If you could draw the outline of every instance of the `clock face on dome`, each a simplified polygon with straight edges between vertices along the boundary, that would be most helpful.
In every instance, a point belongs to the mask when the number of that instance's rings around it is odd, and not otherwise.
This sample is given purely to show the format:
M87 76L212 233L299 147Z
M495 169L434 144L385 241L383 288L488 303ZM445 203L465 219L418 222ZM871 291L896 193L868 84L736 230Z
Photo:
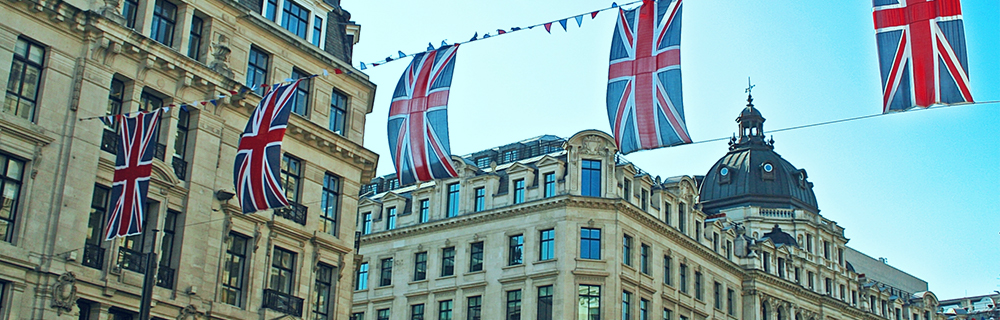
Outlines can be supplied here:
M729 169L724 167L720 169L720 173L723 177L724 176L728 175L729 171Z
M772 164L768 163L765 163L763 167L766 173L767 172L771 172L773 171L773 167Z

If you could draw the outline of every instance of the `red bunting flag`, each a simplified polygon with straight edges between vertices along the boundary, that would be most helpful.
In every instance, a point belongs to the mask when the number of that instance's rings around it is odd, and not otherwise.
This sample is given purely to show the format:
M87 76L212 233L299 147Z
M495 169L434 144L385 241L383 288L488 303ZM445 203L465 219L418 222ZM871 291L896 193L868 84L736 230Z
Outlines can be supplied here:
M550 22L544 24L545 30L548 32L546 33L551 33L551 29L552 23Z
M594 19L598 13L600 11L593 11L591 14L592 19Z
M505 30L501 29L497 29L497 33L500 35L505 34L506 32Z

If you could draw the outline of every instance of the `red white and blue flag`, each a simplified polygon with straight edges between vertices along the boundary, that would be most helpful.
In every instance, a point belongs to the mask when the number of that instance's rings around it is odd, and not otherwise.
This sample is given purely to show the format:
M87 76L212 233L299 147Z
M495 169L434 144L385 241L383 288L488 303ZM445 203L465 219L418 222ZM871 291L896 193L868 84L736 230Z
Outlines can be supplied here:
M243 213L251 213L261 210L279 208L290 205L284 194L280 178L281 145L286 129L291 109L289 102L293 97L301 79L285 85L275 85L263 98L252 114L239 141L234 168L234 179L236 194L239 198Z
M155 152L160 116L167 108L146 112L141 112L132 117L125 115L115 115L112 120L120 123L116 161L111 194L112 208L107 227L106 240L110 240L116 237L124 237L141 233L146 215L146 199L151 174L152 162Z
M623 154L639 151L682 144L691 143L684 119L680 63L681 0L645 0L639 8L628 10L619 9L618 20L612 40L607 95L607 108L609 120L619 149Z
M907 110L914 107L928 107L934 104L973 103L969 84L967 55L960 0L873 0L873 15L883 90L883 113Z
M451 160L447 115L447 104L458 45L452 45L415 55L410 64L401 77L395 89L390 109L387 129L390 150L400 184L404 185L412 183L452 177L457 177L457 172L452 165Z

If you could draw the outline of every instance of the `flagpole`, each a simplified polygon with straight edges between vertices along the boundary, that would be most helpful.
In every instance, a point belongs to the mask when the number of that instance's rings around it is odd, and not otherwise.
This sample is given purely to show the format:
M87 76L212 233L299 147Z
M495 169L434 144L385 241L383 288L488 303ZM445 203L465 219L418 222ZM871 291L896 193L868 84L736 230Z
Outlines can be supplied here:
M155 285L155 281L157 262L157 254L155 253L156 239L156 235L159 230L154 229L152 232L152 244L150 247L149 251L146 255L144 279L142 289L142 293L140 303L139 316L139 320L149 320L150 316L152 297L152 290Z

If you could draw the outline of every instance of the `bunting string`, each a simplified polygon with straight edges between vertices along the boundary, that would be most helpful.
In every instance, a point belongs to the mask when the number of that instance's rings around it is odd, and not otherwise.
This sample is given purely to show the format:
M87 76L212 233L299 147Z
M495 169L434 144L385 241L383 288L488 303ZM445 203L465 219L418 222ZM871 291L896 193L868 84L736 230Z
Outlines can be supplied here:
M519 31L528 30L537 27L543 27L547 33L551 33L552 25L558 23L564 31L568 31L568 20L575 20L576 24L581 28L585 16L589 15L591 19L595 19L599 12L615 9L623 6L627 6L643 2L641 0L638 0L619 5L615 1L608 7L571 16L560 19L553 20L524 27L513 27L508 30L502 29L495 29L496 34L485 33L481 38L477 30L470 40L448 44L446 40L441 40L440 47L452 45L457 46L469 43L512 33ZM425 51L417 53L407 54L400 50L397 50L397 55L395 58L389 55L385 59L367 64L361 61L358 70L365 70L369 68L377 67L396 60L435 50L433 42L429 42Z

